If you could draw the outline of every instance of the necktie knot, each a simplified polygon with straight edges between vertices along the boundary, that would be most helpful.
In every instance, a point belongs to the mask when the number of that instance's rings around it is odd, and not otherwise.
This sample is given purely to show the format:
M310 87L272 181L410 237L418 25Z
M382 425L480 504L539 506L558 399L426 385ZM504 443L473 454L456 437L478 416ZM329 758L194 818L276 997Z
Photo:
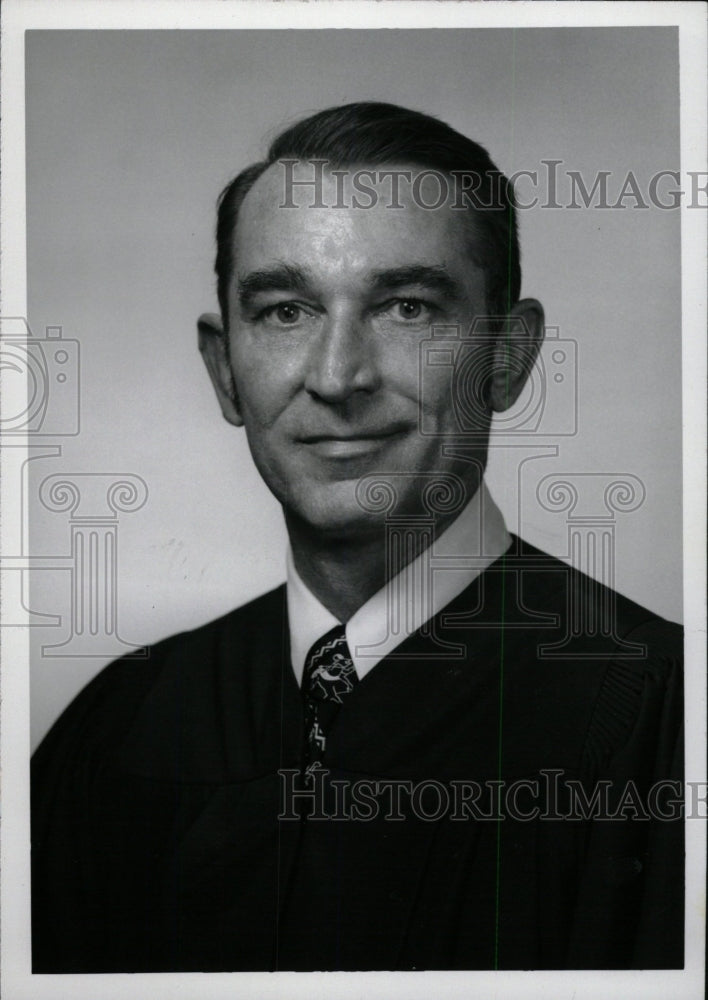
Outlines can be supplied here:
M353 690L358 680L346 639L344 625L338 625L317 641L312 647L306 659L303 680L303 694L305 701L306 742L308 763L322 762L326 743L326 734L333 721L339 706Z
M307 657L304 675L304 682L307 695L319 701L331 701L341 704L344 697L352 691L357 679L356 671L347 644L344 625L338 625L314 644Z

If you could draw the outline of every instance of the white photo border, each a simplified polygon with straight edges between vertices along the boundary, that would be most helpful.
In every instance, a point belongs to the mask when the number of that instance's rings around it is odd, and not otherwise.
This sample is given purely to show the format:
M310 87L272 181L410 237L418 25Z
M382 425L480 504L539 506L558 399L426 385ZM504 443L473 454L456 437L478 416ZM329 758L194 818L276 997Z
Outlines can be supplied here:
M356 998L371 993L414 1000L442 991L450 999L475 994L525 998L625 998L629 996L687 998L702 996L705 970L706 826L701 822L687 823L686 966L682 971L453 972L292 974L286 973L83 975L32 975L30 971L29 822L29 637L28 626L2 628L2 698L1 721L3 784L2 863L2 995L9 1000L56 998L192 997L254 997ZM27 316L24 130L24 33L28 30L99 29L224 30L334 28L504 28L658 25L679 27L681 111L681 172L706 170L706 27L704 6L691 3L483 3L323 0L308 3L238 0L5 0L2 11L2 250L0 276L2 316ZM684 471L684 586L686 667L687 780L705 783L706 712L705 623L706 285L706 213L681 206ZM5 525L26 517L20 494L4 477L2 495ZM0 553L7 550L11 541L0 533ZM17 413L22 400L5 401Z

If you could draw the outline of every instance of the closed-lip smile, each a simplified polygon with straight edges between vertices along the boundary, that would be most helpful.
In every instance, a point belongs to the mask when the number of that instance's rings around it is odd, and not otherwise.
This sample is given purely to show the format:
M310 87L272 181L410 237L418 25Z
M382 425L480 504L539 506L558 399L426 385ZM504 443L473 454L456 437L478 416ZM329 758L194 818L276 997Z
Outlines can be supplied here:
M304 443L318 443L322 441L352 441L381 439L391 437L401 432L403 428L399 427L380 430L364 430L354 433L339 433L325 432L307 435L303 435L301 439Z
M400 435L405 430L400 425L392 428L364 430L353 433L337 433L327 432L305 435L300 438L301 442L310 446L318 452L329 457L348 457L363 454L381 447L384 443Z

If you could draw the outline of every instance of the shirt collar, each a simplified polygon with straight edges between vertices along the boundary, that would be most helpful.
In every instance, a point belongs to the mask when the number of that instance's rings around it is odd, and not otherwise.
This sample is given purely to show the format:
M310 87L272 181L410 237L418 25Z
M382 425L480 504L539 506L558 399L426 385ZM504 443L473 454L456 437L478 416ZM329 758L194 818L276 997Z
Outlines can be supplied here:
M355 613L346 625L346 637L355 667L360 679L402 642L452 601L509 548L511 541L502 515L483 482L464 509L431 546L405 567ZM287 601L292 665L298 682L301 683L306 658L313 644L339 622L308 589L295 569L292 552L288 546L287 559Z

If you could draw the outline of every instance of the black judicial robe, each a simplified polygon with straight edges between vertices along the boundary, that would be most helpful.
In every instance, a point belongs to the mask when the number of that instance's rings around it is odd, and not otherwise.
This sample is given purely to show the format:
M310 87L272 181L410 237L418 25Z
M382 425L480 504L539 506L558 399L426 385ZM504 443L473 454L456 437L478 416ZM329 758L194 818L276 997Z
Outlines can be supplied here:
M323 798L284 799L302 763L303 721L301 696L290 662L284 586L211 623L154 645L147 660L124 658L107 667L76 698L45 739L32 760L33 972L636 968L683 966L683 822L642 815L656 780L681 779L681 630L515 538L513 547L423 629L370 671L342 706L327 739L327 778L354 795L355 806L332 799L334 784L321 785ZM605 788L614 819L567 808L567 789L575 780L591 805L593 790ZM671 815L672 794L657 795L650 811ZM516 808L498 796L517 782ZM403 790L394 806L391 788Z

